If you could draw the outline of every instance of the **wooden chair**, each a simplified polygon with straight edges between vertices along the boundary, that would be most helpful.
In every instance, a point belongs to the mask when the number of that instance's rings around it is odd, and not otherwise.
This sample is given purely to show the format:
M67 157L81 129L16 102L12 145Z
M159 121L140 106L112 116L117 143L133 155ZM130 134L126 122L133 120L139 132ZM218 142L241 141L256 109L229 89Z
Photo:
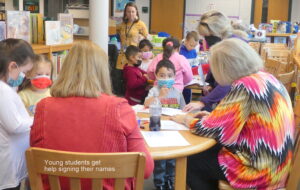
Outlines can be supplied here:
M279 77L277 76L281 73L284 73L286 69L284 68L286 68L286 64L279 61L280 60L271 59L267 59L265 63L265 71L270 73L274 75L275 77Z
M278 77L277 77L280 82L281 80L281 82L285 87L289 93L290 95L291 93L291 85L294 80L294 77L295 71L290 71L292 72L282 74L278 74Z
M92 190L102 190L103 188L102 179L115 179L114 189L119 190L125 190L125 178L135 178L135 190L142 190L144 181L145 157L143 153L132 152L120 153L84 153L60 151L38 148L29 148L26 152L27 165L31 189L34 190L43 190L42 183L41 174L44 174L48 175L51 190L60 190L59 176L62 176L70 178L70 186L72 190L81 190L80 178L88 178L92 179ZM80 165L75 165L69 166L65 163L79 162L78 161L83 163ZM65 167L65 171L61 170Z
M288 50L286 44L276 43L277 44L271 43L265 43L261 45L261 49L260 54L263 60L265 61L267 57L267 54L268 50L272 49L273 50Z
M294 148L293 164L287 181L286 188L279 189L282 190L299 190L300 188L300 160L300 138L299 127L297 127L296 130L296 136ZM224 181L219 181L219 189L222 190L238 190L231 187L230 184ZM244 188L243 190L245 190Z
M291 59L291 51L289 50L283 50L273 49L269 49L267 52L267 58L272 59L278 60L285 63L290 63Z
M249 44L259 55L261 44L260 42L249 42Z

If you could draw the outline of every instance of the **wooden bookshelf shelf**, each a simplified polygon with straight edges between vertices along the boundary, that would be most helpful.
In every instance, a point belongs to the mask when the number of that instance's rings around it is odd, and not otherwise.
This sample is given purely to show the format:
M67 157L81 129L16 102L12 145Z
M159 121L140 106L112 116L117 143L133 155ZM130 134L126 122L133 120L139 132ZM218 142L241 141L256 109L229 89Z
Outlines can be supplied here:
M32 44L32 47L35 53L38 54L47 54L50 59L51 57L53 52L57 52L71 49L72 45L73 47L73 42L72 44L65 44L49 46L50 45L36 44Z
M292 33L267 33L266 36L269 37L288 37L294 34Z

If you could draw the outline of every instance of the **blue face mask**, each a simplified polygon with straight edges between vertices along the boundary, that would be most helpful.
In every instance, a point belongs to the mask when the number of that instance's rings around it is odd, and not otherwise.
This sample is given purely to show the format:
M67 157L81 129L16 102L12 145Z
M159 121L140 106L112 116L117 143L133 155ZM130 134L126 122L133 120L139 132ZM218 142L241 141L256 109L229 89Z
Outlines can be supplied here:
M20 72L17 79L15 80L11 78L9 78L7 82L9 86L10 85L12 87L16 87L22 84L23 81L25 77L25 74L22 72Z
M173 79L159 79L158 82L158 86L161 88L164 86L168 88L171 88L175 82L175 80Z

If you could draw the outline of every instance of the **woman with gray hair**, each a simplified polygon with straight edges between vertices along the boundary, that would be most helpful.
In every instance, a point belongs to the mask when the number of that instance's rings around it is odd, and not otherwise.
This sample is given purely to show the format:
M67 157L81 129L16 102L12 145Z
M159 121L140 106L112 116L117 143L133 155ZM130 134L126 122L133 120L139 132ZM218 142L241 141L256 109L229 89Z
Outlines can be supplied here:
M184 124L190 128L191 132L197 135L206 137L213 138L217 141L217 145L207 151L188 157L187 172L188 184L192 190L199 189L203 190L210 189L218 189L218 180L227 180L233 188L276 189L284 188L292 160L295 128L293 111L290 98L284 86L273 75L260 71L263 67L263 62L257 53L246 43L239 39L225 39L212 47L210 60L211 70L217 82L222 85L231 85L230 91L212 112L201 112L195 117L187 115L179 115L172 118L177 122Z
M205 40L209 47L210 47L219 42L223 39L234 37L232 31L233 31L230 20L223 14L217 11L209 11L202 15L198 27L198 31L200 35L204 36ZM231 86L222 86L217 83L214 78L210 71L209 71L206 78L206 82L210 84L205 90L204 88L205 96L201 97L199 102L193 102L186 105L183 111L189 112L195 110L201 110L212 111L214 105L220 102L225 95L229 92Z

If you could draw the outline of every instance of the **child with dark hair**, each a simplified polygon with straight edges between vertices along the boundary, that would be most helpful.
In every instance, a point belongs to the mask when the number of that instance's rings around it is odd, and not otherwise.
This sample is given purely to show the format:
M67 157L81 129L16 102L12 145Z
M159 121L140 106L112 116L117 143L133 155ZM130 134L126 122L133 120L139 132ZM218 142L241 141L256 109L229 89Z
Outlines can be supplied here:
M157 55L153 60L149 66L147 71L149 79L155 80L155 74L156 67L159 61L163 60L169 60L174 64L175 70L175 82L174 87L180 91L181 93L185 85L188 84L192 79L193 76L191 68L187 59L183 56L178 53L178 52L180 45L179 41L176 38L170 37L164 40L162 44L163 48L163 53Z
M173 64L170 60L164 59L159 61L156 67L155 73L157 81L157 86L154 86L149 92L144 104L147 108L151 104L154 99L154 95L158 95L163 108L164 107L169 107L173 108L182 109L185 105L185 101L183 97L181 92L177 89L173 87L175 79L175 68ZM158 190L163 190L167 189L170 190L174 189L175 164L175 159L169 160L163 160L155 161L154 176L154 184Z
M148 39L145 39L141 40L139 44L139 48L142 54L142 63L140 67L140 68L146 72L147 72L148 67L151 62L153 58L153 54L152 52L153 46L149 40Z
M123 75L125 83L126 92L125 93L125 97L128 101L130 105L143 104L145 98L147 94L146 88L147 84L147 73L138 67L141 65L141 54L138 47L131 45L127 47L125 54L128 64L124 67L123 71Z

